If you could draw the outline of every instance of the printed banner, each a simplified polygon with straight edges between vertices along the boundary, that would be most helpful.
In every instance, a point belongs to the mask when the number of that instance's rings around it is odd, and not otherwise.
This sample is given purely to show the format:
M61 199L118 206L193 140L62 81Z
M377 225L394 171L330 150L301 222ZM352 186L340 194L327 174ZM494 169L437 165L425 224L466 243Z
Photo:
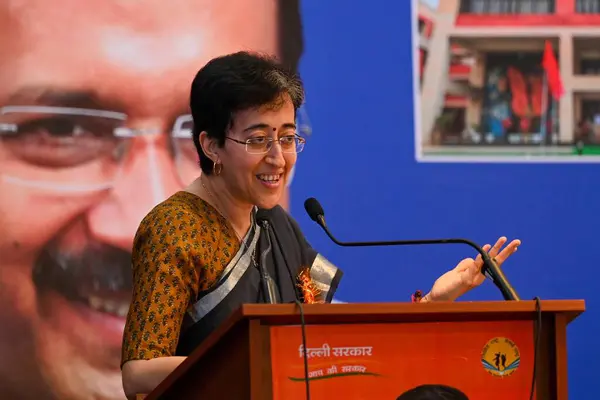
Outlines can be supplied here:
M493 160L529 162L551 161L556 162L598 162L600 149L600 118L598 97L577 88L578 80L597 73L599 62L586 54L593 42L578 39L575 28L564 30L565 25L574 28L595 25L594 21L582 19L574 13L573 1L503 2L488 0L473 2L462 1L418 0L415 14L418 30L415 36L415 58L419 58L418 81L415 104L419 104L420 126L416 126L417 158L421 161L488 161ZM527 27L546 26L545 38ZM512 35L506 32L516 28L520 30Z
M459 390L472 399L499 400L528 398L531 388L533 360L533 329L530 321L508 322L385 324L337 325L306 326L306 330L311 399L395 399L414 388L424 384L448 386ZM274 399L289 400L303 400L305 396L304 363L301 329L297 326L271 327L271 345Z

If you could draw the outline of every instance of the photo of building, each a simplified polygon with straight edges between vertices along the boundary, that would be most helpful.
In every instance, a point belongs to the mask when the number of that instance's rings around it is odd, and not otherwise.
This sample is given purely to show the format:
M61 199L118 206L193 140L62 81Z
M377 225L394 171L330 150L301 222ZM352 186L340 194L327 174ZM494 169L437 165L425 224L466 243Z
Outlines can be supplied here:
M590 162L600 162L600 0L415 0L418 23L416 33L419 62L416 146L417 158L424 161L479 161L492 160Z

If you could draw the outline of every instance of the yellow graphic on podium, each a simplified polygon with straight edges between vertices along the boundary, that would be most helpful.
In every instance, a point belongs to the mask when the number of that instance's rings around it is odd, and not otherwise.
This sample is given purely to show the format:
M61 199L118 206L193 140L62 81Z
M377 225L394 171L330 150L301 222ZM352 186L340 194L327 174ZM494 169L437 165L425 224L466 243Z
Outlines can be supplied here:
M520 353L518 348L512 340L502 337L497 337L487 342L483 349L481 360L483 366L491 375L501 377L506 377L511 375L517 370L520 364Z

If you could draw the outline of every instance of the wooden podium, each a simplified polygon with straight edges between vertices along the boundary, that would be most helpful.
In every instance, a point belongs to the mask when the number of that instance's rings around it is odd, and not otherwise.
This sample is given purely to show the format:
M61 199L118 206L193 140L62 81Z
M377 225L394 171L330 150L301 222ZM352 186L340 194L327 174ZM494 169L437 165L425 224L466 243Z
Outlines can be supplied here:
M538 313L535 301L510 301L490 302L334 304L304 305L307 351L311 399L395 399L405 391L423 384L442 384L458 388L474 400L529 399L534 370L534 355L538 316L542 325L539 337L536 372L536 400L568 399L567 378L566 326L586 309L583 300L541 301ZM146 396L146 400L165 399L239 399L250 400L275 399L290 400L306 398L301 320L299 306L292 304L244 305L151 393Z

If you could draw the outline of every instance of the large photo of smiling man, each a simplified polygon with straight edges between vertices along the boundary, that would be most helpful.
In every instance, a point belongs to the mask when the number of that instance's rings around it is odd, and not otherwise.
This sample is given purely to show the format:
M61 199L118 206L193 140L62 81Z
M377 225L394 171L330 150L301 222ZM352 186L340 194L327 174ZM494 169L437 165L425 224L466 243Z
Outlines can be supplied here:
M214 56L241 50L253 50L274 54L295 68L302 50L300 19L297 0L197 0L149 1L0 0L0 242L0 392L5 399L124 399L119 366L123 326L130 298L131 280L130 253L134 233L141 219L153 206L190 182L200 172L190 135L191 127L188 106L190 84L197 70Z

